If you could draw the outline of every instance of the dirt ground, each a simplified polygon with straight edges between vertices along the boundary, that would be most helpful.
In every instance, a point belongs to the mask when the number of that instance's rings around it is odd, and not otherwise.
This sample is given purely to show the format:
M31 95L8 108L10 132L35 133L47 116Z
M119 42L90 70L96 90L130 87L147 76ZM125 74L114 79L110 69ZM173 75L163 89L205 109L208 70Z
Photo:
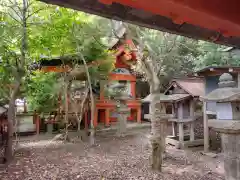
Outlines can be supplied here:
M200 150L193 149L183 150L178 150L170 146L167 147L167 153L164 159L163 172L161 173L152 171L149 166L150 147L148 137L146 132L142 132L137 134L121 138L105 136L97 137L97 145L93 147L89 147L87 143L64 144L55 142L41 141L31 144L27 143L22 145L23 148L16 153L15 160L6 168L0 170L0 180L224 180L223 162L221 154L216 158L201 155Z

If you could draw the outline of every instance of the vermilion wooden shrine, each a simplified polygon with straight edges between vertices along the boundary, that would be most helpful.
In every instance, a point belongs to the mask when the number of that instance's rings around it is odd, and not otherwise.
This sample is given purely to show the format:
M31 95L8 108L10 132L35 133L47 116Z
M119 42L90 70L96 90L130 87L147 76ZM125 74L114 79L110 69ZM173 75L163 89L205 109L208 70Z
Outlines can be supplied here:
M115 83L121 81L127 82L127 86L128 86L127 90L129 91L129 98L126 102L128 106L131 110L131 114L128 118L129 121L133 121L135 120L140 123L141 121L141 101L136 99L136 77L130 73L131 65L135 64L137 60L135 52L135 46L131 40L125 40L125 42L121 44L117 47L116 55L115 69L109 75L105 80L109 83ZM109 126L112 122L116 121L117 115L115 111L116 103L104 96L104 87L100 86L100 94L96 101L95 113L94 120L94 124L95 128L99 123L104 123L105 126ZM67 72L71 71L71 67L67 66L57 65L48 65L40 67L43 72ZM85 127L87 127L88 117L87 111L84 116L85 122ZM102 62L98 62L97 64L93 63L88 64L88 66L97 65Z
M135 46L131 40L127 40L124 44L119 47L116 56L115 70L111 73L109 75L108 79L108 83L110 83L120 81L124 81L128 82L129 88L128 87L129 93L129 98L126 102L128 106L131 110L131 114L128 118L128 120L132 121L137 120L140 124L141 120L141 105L140 101L136 99L136 77L130 73L130 69L132 64L135 64L137 60L135 52L133 50ZM116 107L116 103L113 101L104 96L104 88L106 87L100 87L101 91L99 100L97 100L96 105L96 110L94 120L94 125L97 126L98 122L101 122L108 126L113 122L116 121L117 116L114 116L115 111ZM127 44L128 48L125 48ZM99 85L102 86L104 85Z

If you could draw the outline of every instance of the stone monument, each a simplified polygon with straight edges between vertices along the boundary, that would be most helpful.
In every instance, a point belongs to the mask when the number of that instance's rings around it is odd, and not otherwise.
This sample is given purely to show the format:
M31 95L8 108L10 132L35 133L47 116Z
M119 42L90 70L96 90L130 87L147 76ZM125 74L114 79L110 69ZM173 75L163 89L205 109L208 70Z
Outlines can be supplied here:
M205 100L212 101L216 101L217 113L217 120L209 120L209 126L215 130L221 133L221 137L224 155L224 162L225 176L226 180L240 180L240 88L237 88L232 76L227 73L225 73L220 76L219 81L219 88L213 91L203 98Z
M113 90L110 92L109 93L110 98L116 101L116 109L118 114L117 123L118 126L117 131L117 135L119 136L123 136L126 134L127 130L127 118L130 114L130 111L126 103L126 99L127 100L130 98L127 91L126 90L126 85L123 83L119 83L115 84L108 87Z

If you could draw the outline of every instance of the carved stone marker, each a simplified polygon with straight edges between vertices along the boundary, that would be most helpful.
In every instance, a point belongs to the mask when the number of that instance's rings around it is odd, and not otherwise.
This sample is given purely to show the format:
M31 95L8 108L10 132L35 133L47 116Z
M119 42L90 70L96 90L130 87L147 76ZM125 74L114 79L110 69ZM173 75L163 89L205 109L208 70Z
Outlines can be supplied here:
M118 123L117 135L120 136L124 136L126 134L127 130L127 118L130 114L129 109L126 104L124 100L119 100L118 102L117 100L117 105L118 119L117 123Z
M224 162L225 176L226 180L240 180L240 88L235 88L235 83L231 75L225 72L219 79L219 88L213 91L202 99L210 101L215 101L217 106L217 120L209 120L209 126L221 133L221 137L224 155Z
M119 84L115 84L110 87L113 91L110 94L111 99L114 99L116 102L116 109L118 114L117 123L118 126L117 131L117 135L119 136L123 136L126 134L127 130L127 118L130 114L130 111L126 103L126 100L129 99L128 93L127 93L125 84L121 83L117 83Z

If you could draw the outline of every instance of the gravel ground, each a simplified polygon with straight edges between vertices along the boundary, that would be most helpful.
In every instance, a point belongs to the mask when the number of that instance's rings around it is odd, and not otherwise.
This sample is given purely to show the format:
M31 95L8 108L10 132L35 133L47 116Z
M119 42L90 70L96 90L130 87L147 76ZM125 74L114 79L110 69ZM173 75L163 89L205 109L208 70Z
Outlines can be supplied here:
M84 143L69 144L55 143L51 143L44 141L22 145L23 148L16 153L15 160L10 164L8 168L0 170L0 180L224 180L223 171L222 157L220 156L214 159L206 156L201 156L200 151L192 150L177 150L173 147L167 146L167 153L164 159L163 169L162 173L152 171L149 166L150 145L145 133L141 133L133 135L124 138L110 137L106 137L102 136L97 138L97 146L91 147Z

